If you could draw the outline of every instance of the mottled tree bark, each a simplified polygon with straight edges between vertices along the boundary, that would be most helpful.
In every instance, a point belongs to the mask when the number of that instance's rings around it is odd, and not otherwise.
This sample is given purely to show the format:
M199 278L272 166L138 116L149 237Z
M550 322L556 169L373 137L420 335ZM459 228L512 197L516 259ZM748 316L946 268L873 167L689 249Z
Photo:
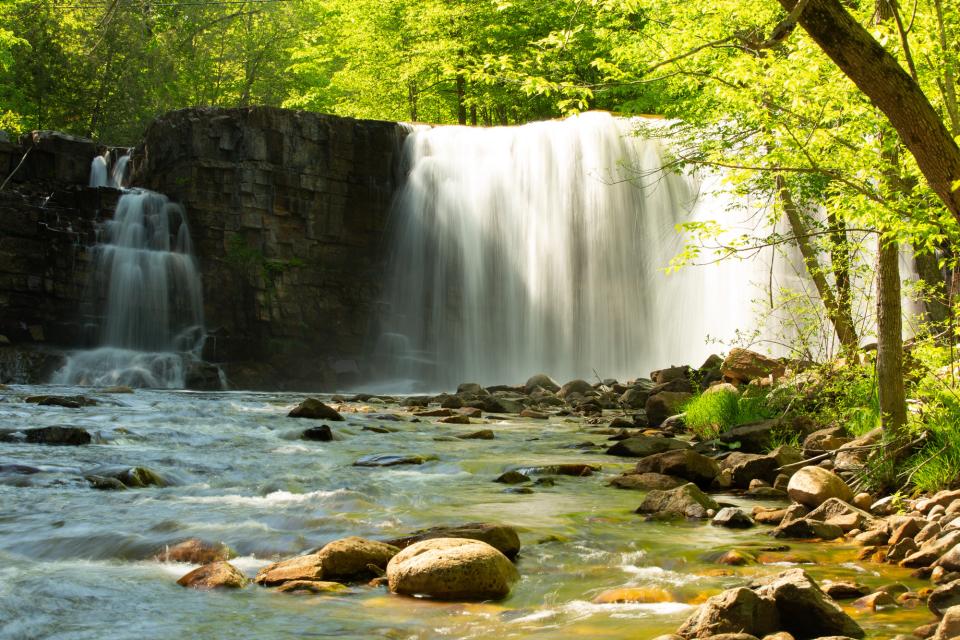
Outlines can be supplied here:
M881 235L878 240L877 257L877 369L879 404L882 416L882 425L891 436L898 437L903 433L906 423L906 407L902 365L903 348L902 341L901 292L898 247L897 242L888 242Z
M846 10L839 0L808 0L799 15L798 22L821 48L889 120L910 152L933 190L953 215L960 221L960 190L952 190L952 183L960 178L960 151L939 115L919 86L891 55ZM797 6L799 0L777 0L789 12Z

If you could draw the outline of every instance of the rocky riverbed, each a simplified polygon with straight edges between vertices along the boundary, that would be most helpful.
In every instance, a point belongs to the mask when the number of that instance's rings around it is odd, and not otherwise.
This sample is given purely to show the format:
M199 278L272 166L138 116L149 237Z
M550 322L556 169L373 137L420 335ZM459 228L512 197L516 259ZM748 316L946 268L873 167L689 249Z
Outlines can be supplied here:
M13 387L0 390L0 627L2 638L204 637L332 635L349 638L488 638L492 637L603 638L706 637L736 631L781 639L835 636L889 638L919 629L932 636L960 590L953 557L960 495L943 494L925 502L893 504L856 494L827 466L804 466L824 449L764 448L762 425L741 432L735 454L693 442L672 416L691 383L690 371L677 367L631 383L574 381L562 386L540 376L517 388L462 385L457 393L415 397L317 396L236 392L206 393ZM806 434L805 444L851 445L848 439ZM799 625L812 615L837 621L833 628ZM789 608L804 593L807 610ZM692 378L708 386L710 371Z

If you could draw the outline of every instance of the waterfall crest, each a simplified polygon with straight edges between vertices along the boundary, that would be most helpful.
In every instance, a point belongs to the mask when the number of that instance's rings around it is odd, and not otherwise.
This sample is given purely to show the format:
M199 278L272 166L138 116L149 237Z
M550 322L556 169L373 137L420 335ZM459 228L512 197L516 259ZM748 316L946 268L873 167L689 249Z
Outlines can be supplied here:
M130 190L121 196L112 220L105 221L100 230L100 241L94 248L94 270L90 294L102 313L99 349L74 353L53 381L64 384L107 385L183 388L188 367L198 360L204 342L202 288L199 270L193 255L189 230L184 209L160 194L144 190Z
M664 170L665 149L660 141L637 138L630 122L602 113L588 113L564 120L494 128L443 127L414 129L405 142L406 182L393 211L392 259L385 301L386 314L372 361L379 378L444 386L467 380L486 384L523 382L531 373L546 372L561 380L576 378L632 378L673 362L695 363L717 349L706 337L730 338L751 320L752 281L763 280L764 264L734 261L667 274L662 270L683 245L676 224L708 215L719 218L728 202L695 179Z

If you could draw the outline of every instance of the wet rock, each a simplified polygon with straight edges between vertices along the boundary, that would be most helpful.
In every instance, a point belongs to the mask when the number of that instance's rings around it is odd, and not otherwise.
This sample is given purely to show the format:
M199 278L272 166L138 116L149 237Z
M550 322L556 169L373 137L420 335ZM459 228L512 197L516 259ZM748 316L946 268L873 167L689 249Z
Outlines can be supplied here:
M759 595L750 589L741 587L728 590L710 598L678 629L677 634L685 639L704 638L725 633L741 633L748 631L756 636L762 636L777 631L780 627L780 617L774 598Z
M385 467L401 465L418 465L423 464L426 460L424 457L416 455L394 454L371 454L360 458L353 463L354 466L369 467Z
M545 374L537 374L530 377L526 382L523 388L528 395L539 387L545 390L556 393L562 388L549 376Z
M115 478L92 474L85 476L85 480L90 484L91 488L99 490L126 490L127 486L122 482Z
M883 591L878 591L859 598L850 604L856 609L874 611L882 608L896 606L896 601L892 595Z
M239 570L225 560L204 565L186 574L177 581L178 585L199 590L210 590L220 588L243 588L249 580Z
M801 518L779 526L773 531L772 535L776 538L811 539L831 540L839 538L843 536L843 530L839 526L805 518Z
M326 580L357 579L376 575L371 566L382 571L393 556L400 550L396 547L388 544L354 536L334 541L326 545L316 552L299 556L263 567L258 573L255 579L256 583L267 586L273 586L296 580Z
M526 475L515 470L509 470L495 479L495 482L506 484L519 484L531 481L531 478Z
M838 498L829 498L805 517L809 519L837 525L846 533L855 529L863 530L875 528L879 528L883 525L882 521L875 518L870 514L855 507Z
M943 611L941 620L937 626L931 640L950 640L960 637L960 605L950 607Z
M839 471L854 471L864 466L868 460L871 450L867 449L859 449L861 447L879 444L883 437L883 432L881 428L877 428L860 437L853 440L839 447L834 458L835 469Z
M66 408L79 408L89 406L94 406L98 404L96 400L83 396L64 396L39 395L27 397L23 400L27 403L37 404L43 406L56 406Z
M112 386L101 389L99 393L112 394L133 394L135 390L130 387L122 385Z
M849 581L839 581L835 582L828 582L824 584L823 590L826 595L836 600L847 600L859 598L870 593L870 589L865 585Z
M792 476L788 485L788 493L790 498L796 502L815 509L830 498L838 498L845 502L849 502L853 496L851 489L839 476L824 468L815 466L801 468Z
M644 490L663 490L672 489L684 485L687 481L683 479L657 473L629 473L617 477L610 481L610 485L621 489Z
M781 623L779 629L791 633L797 638L814 638L840 635L855 638L863 638L865 634L861 627L822 592L815 582L801 569L790 569L779 574L754 581L750 586L760 596L775 600Z
M588 477L601 470L601 466L582 463L563 463L565 464L547 465L525 469L529 474L540 475L561 475L577 477Z
M619 398L619 402L621 405L631 409L644 409L647 401L650 395L650 389L639 387L631 387L622 393Z
M749 528L754 526L754 521L744 512L740 509L735 507L724 507L718 511L711 522L712 525L730 528Z
M303 431L301 435L301 439L312 441L321 441L325 442L333 440L333 435L331 429L328 425L323 425L316 427L311 427Z
M490 393L478 383L461 383L457 389L457 395L470 394L468 395L481 396L487 395Z
M462 439L474 439L491 440L495 438L494 432L489 429L485 429L467 434L457 436L457 438Z
M946 584L939 586L931 592L927 602L928 607L933 613L939 617L943 617L947 610L953 607L960 606L960 580L955 580Z
M674 366L663 369L652 371L650 377L653 383L658 385L670 382L674 380L689 380L694 371L690 367L686 365L682 366Z
M280 592L289 593L309 593L313 594L340 593L348 591L348 587L337 582L314 580L292 580L279 585L276 590Z
M757 560L753 555L741 550L733 549L713 558L713 562L729 566L745 566L755 564Z
M93 469L84 475L85 479L95 488L102 489L120 489L110 479L118 481L128 488L143 488L152 486L161 487L169 486L170 481L160 474L146 467L111 467L100 467Z
M775 456L737 452L733 452L724 459L721 464L721 470L729 469L731 477L732 486L740 488L747 488L754 479L762 479L771 483L776 476L779 465Z
M775 526L781 523L786 513L786 509L755 507L753 513L753 517L756 522L762 524L773 525Z
M459 424L461 425L470 424L470 419L468 416L461 414L457 414L446 417L440 419L438 422L448 424Z
M885 530L879 529L875 529L862 532L854 537L854 541L858 544L865 546L874 546L887 544L889 540L889 536Z
M334 421L343 421L344 419L337 411L315 398L307 398L288 413L288 417L314 419L318 419Z
M773 430L781 428L780 420L765 420L735 427L719 435L718 440L722 443L730 445L734 443L739 443L739 451L745 453L763 454L769 450L772 439Z
M597 604L638 603L651 603L670 602L675 600L674 596L668 591L660 587L652 586L645 587L626 587L611 589L602 592L592 599L592 603Z
M720 508L718 503L704 493L692 482L675 489L667 490L651 490L635 512L645 514L669 515L700 519L709 517L708 511L716 512Z
M561 399L566 399L573 394L578 394L582 395L594 389L591 384L581 379L575 379L563 385L557 394Z
M917 551L907 556L900 562L901 566L914 568L930 566L937 561L951 549L956 545L960 543L960 530L948 530L939 537L929 539L922 544Z
M772 376L774 380L783 376L785 372L785 365L781 362L753 351L741 348L733 348L727 355L720 368L721 374L724 381L736 384L746 384L756 379Z
M184 375L184 385L186 389L201 391L212 391L221 390L223 387L222 371L218 366L212 363L199 360L193 360L188 363Z
M21 431L8 431L0 432L0 442L23 442L35 444L42 444L56 446L80 446L90 444L92 440L90 433L80 427L62 426L50 426L28 429Z
M667 451L691 448L688 444L674 438L670 438L640 435L628 438L617 442L607 450L606 454L627 457L645 457Z
M418 542L399 552L386 567L390 590L395 593L410 595L423 595L439 599L454 600L477 600L500 599L508 595L512 585L519 577L517 570L506 556L490 545L480 541L460 538L437 538Z
M704 488L708 487L719 473L719 466L716 461L689 449L683 449L660 453L640 459L635 468L635 473L656 473L678 477L691 481Z
M463 403L462 399L457 396L453 395L448 395L443 397L439 402L442 409L459 409L463 407Z
M649 397L645 404L645 410L649 424L654 427L658 426L668 418L681 412L682 407L694 396L690 393L684 392L663 391Z
M441 526L415 532L408 536L389 540L387 543L402 549L420 541L442 538L459 538L477 540L489 544L509 558L515 558L521 547L519 537L515 529L507 525L491 523L468 523L457 526Z
M153 555L153 560L161 562L179 562L193 564L207 564L220 561L227 561L235 554L224 544L213 544L205 542L198 538L191 538L164 548Z
M524 418L532 419L545 420L549 418L549 414L544 412L531 409L527 408L520 412L520 416Z

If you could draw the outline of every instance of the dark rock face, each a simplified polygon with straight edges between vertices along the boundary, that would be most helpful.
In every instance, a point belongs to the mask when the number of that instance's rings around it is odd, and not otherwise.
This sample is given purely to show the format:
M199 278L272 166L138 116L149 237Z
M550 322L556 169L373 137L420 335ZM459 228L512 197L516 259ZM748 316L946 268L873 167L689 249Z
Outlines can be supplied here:
M232 387L325 388L352 381L361 375L360 360L375 322L374 305L380 292L386 256L382 243L390 205L397 183L396 166L406 129L396 123L364 121L264 107L233 109L186 109L165 114L150 126L134 161L134 182L160 192L185 206L203 276L206 323L211 333L204 359L224 363Z

